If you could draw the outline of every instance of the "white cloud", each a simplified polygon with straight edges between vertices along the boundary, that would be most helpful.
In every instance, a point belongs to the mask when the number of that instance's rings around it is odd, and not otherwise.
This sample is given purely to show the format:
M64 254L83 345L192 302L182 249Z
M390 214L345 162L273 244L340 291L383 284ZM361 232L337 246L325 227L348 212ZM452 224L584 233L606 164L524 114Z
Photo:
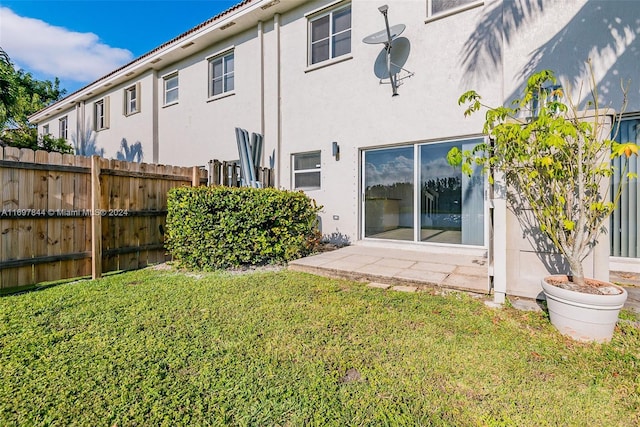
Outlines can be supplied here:
M408 183L413 181L413 160L401 155L390 159L383 163L377 162L367 162L365 166L366 170L366 186L385 185L392 185L396 183Z
M128 50L109 46L101 42L98 36L92 33L82 33L71 31L62 27L53 26L41 20L16 15L10 8L0 7L0 19L2 26L0 37L0 45L9 55L14 63L27 71L52 77L83 83L89 83L119 67L133 60L133 54Z

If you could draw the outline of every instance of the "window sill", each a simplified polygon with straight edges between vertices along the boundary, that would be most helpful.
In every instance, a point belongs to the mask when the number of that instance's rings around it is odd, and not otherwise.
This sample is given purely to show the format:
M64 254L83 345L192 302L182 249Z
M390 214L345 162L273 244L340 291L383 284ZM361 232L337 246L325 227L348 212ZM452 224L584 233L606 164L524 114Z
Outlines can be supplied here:
M126 116L124 117L129 117L137 114L141 112L139 111L134 111L136 112L127 113L123 114Z
M470 10L478 7L484 5L484 0L480 0L478 1L464 5L460 7L445 11L429 17L425 20L425 24L445 18L450 16Z
M175 102L168 103L163 105L162 108L165 108L173 106L178 104L180 102L178 101L173 101Z
M302 192L316 191L321 190L321 187L309 187L307 188L301 187L299 188L294 188L293 192L294 191L304 191Z
M225 98L235 95L235 91L231 91L216 95L212 97L208 98L206 102L211 102L219 100Z
M353 55L344 55L339 57L327 60L309 66L303 71L306 73L329 66L342 62L353 59Z

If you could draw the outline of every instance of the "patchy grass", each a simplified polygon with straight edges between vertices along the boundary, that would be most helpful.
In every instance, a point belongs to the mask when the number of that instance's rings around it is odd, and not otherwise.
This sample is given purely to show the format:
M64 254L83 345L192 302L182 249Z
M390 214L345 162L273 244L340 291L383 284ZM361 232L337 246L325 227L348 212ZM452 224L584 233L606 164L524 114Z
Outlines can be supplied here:
M422 293L411 294L368 288L362 284L285 271L239 275L220 273L189 274L149 269L106 277L96 282L82 281L0 299L0 425L181 426L193 425L324 426L368 425L505 426L581 425L640 425L640 331L631 322L622 322L610 344L579 344L563 338L551 327L543 314L485 307L482 302L461 294L438 296Z

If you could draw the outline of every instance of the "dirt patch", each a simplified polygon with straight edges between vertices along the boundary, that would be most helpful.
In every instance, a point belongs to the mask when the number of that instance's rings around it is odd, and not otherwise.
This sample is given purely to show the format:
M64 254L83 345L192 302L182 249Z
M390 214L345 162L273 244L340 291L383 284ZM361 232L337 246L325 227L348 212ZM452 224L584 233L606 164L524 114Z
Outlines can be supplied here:
M358 370L354 368L349 368L351 369L348 369L345 375L339 379L339 383L343 384L355 382L360 382L364 380Z
M550 284L559 288L565 289L587 294L608 295L618 295L623 292L617 287L609 283L593 279L585 278L585 282L582 286L574 282L570 281L568 277L561 277L555 276L544 279Z

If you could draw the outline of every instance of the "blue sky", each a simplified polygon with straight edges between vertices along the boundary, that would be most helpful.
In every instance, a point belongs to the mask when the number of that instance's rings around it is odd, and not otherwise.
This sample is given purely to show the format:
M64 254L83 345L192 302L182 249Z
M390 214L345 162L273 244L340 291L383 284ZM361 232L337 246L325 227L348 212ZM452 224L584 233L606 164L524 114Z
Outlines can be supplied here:
M30 72L38 79L49 80L60 77L61 87L71 93L120 66L125 64L240 2L240 0L130 0L124 1L102 0L67 1L47 0L0 0L0 45L9 55L16 66Z

